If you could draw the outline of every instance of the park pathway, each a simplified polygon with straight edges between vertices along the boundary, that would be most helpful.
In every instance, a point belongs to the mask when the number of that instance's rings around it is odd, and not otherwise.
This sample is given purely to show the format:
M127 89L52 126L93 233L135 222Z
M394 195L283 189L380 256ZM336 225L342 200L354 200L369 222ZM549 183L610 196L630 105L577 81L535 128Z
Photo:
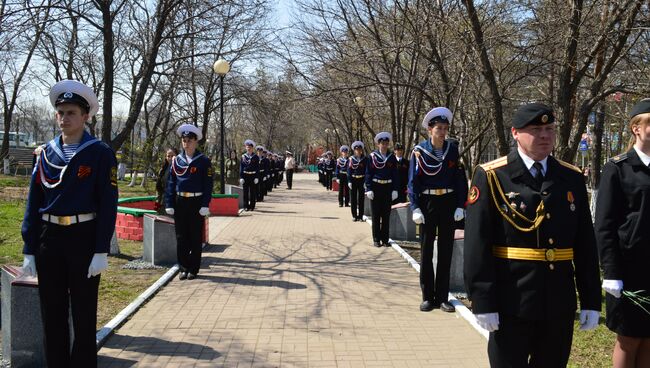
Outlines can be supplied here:
M111 336L99 352L99 367L464 367L487 367L486 340L458 315L435 310L428 313L419 312L420 292L418 275L391 247L375 248L371 245L370 228L367 223L353 222L348 208L339 208L335 192L327 192L316 180L316 174L295 174L293 190L287 190L284 182L259 204L255 212L245 212L237 218L211 218L210 244L205 248L200 276L193 281L173 279Z

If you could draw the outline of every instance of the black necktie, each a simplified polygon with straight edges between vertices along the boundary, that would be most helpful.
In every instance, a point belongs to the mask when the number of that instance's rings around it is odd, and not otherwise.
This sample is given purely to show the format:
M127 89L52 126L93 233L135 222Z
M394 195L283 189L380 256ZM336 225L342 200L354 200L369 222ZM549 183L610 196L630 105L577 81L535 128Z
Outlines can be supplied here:
M544 176L542 172L543 167L541 163L539 162L535 162L533 165L533 166L536 170L536 174L534 178L538 186L541 187L542 184L544 180Z

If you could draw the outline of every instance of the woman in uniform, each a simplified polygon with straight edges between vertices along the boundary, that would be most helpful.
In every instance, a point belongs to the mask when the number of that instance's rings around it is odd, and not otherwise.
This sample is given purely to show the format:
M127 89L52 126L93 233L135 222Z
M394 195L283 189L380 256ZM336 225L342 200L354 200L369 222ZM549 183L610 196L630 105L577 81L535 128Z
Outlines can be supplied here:
M650 268L648 264L650 258L650 99L644 99L632 108L629 126L632 136L627 152L613 158L603 168L597 201L595 224L596 235L604 277L602 286L606 293L606 326L617 334L613 355L613 367L650 367L650 314L632 301L628 295L623 295L623 290L632 292L644 291L640 294L646 297L650 296Z
M391 133L386 132L381 132L376 135L374 140L377 145L377 149L370 154L366 168L365 180L366 188L365 196L371 200L372 231L373 243L374 247L389 246L389 230L391 206L391 202L398 197L397 189L399 186L399 180L397 170L397 161L394 155L388 149L389 143L392 139Z
M166 150L165 160L164 158L163 163L158 173L156 184L156 190L157 194L156 203L156 209L160 215L165 213L164 206L164 197L167 186L167 182L169 177L170 170L170 166L173 159L178 153L178 149L171 147Z

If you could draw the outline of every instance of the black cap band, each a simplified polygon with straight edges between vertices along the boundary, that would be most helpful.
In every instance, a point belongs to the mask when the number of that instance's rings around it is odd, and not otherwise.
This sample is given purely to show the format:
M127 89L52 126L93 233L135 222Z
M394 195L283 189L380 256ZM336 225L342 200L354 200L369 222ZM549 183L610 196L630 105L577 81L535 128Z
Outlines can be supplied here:
M198 136L193 132L187 131L183 131L181 135L182 138L187 137L193 139L198 139Z
M436 123L440 123L449 124L449 119L448 121L447 116L441 115L442 116L437 116L429 120L428 125L431 126L435 125Z
M88 111L90 110L90 106L86 99L79 95L75 93L71 92L64 92L58 96L55 102L55 107L61 104L68 103L75 104Z

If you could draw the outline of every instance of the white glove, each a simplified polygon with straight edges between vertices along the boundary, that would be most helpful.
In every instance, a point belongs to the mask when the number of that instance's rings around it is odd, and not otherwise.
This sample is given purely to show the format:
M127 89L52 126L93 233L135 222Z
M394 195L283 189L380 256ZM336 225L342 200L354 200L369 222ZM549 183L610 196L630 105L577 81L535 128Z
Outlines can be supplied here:
M454 216L454 220L457 221L461 221L465 216L464 209L462 208L457 208L455 211Z
M365 192L366 197L371 200L375 199L374 198L374 192L372 191L369 191Z
M413 212L412 216L412 220L417 224L424 224L425 222L424 216L419 208L416 208Z
M239 181L240 185L243 185L245 181L244 179L240 178Z
M35 261L35 256L33 255L24 255L24 259L22 269L24 275L33 277L37 274L36 270Z
M349 190L350 189L352 189L352 183L348 183Z
M337 177L336 182L340 184L340 178L339 180Z
M100 274L100 273L108 268L108 264L107 253L95 253L92 259L88 269L88 278L96 276Z
M398 197L398 192L396 191L392 191L391 196L391 200L396 200Z
M621 280L611 280L605 279L602 284L602 288L608 293L612 295L616 298L620 298L621 296L621 292L623 288L623 281Z
M591 310L581 310L579 319L580 325L580 330L591 330L597 327L599 322L600 312Z
M174 215L175 210L173 209L175 208L165 208L165 212L169 215Z
M259 179L257 178L254 179L254 184L258 184L259 183Z
M489 332L495 331L499 329L499 313L486 313L484 314L476 314L475 317L478 324L483 328Z
M263 181L266 181L267 179L266 175L263 179Z
M209 215L210 211L208 207L201 207L199 210L199 214L204 217Z

